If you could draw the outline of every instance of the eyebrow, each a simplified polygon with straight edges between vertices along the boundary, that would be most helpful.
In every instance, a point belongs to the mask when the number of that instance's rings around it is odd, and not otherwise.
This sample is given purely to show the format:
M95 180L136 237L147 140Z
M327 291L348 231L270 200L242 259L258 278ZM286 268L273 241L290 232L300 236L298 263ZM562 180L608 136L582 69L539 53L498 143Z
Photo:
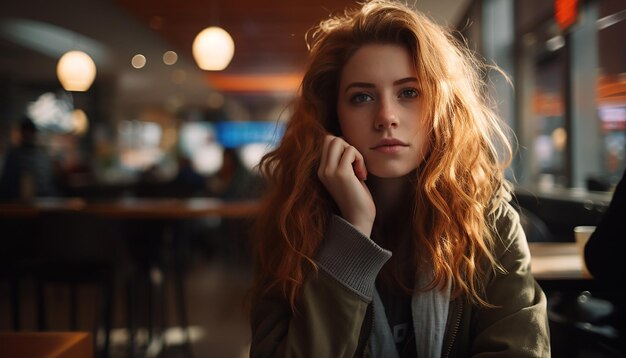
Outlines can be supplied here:
M362 82L354 82L349 84L346 88L344 92L346 92L351 88L373 88L377 87L372 83ZM401 85L407 83L418 82L417 78L415 77L406 77L408 78L404 78L394 81L393 84L394 86Z

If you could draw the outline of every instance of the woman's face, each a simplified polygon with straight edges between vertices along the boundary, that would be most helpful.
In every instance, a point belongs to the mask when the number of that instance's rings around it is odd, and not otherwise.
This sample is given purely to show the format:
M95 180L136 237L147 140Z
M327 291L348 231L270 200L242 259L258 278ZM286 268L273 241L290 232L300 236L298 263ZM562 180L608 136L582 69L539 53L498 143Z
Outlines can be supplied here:
M388 44L368 44L358 49L346 63L340 75L338 102L338 118L343 138L363 155L368 172L378 177L385 178L401 177L415 170L421 163L428 146L422 94L418 84L414 62L407 50L403 46Z

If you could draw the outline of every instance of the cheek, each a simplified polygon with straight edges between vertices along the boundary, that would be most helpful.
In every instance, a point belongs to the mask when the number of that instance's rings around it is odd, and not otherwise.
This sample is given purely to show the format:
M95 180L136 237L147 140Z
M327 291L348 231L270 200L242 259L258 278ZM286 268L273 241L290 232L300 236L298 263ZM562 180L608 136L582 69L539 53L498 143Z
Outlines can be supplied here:
M415 123L410 130L411 134L412 132L411 138L412 142L417 144L416 145L418 153L422 154L427 152L430 147L430 143L427 125L423 123Z
M357 124L353 122L344 122L341 126L341 130L343 138L351 145L358 149L362 135L362 127Z
M354 145L356 144L351 142L356 140L360 137L360 133L363 129L363 123L359 123L358 116L352 111L345 108L338 108L338 116L339 126L341 131L341 135L347 140L349 144Z
M430 150L431 145L429 136L428 131L426 128L420 126L416 138L419 144L419 149L418 149L420 157L421 158L423 158Z

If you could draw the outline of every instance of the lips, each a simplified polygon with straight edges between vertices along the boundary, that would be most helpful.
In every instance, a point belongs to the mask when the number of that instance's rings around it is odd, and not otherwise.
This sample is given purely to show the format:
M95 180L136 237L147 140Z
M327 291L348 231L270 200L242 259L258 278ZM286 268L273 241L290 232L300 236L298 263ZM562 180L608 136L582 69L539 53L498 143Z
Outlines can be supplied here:
M393 138L385 138L378 142L377 144L370 148L375 150L378 149L383 149L386 147L406 147L409 145L408 144L400 140Z

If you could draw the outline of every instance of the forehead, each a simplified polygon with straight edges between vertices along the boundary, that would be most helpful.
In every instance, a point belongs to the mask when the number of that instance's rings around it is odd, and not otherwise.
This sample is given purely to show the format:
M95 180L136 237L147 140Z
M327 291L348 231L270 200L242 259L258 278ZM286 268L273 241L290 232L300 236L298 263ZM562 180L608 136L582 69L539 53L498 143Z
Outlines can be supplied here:
M368 44L361 47L348 59L341 72L340 82L342 87L347 85L351 82L383 83L409 77L417 77L417 73L415 67L415 61L411 57L409 51L401 45L389 44Z

